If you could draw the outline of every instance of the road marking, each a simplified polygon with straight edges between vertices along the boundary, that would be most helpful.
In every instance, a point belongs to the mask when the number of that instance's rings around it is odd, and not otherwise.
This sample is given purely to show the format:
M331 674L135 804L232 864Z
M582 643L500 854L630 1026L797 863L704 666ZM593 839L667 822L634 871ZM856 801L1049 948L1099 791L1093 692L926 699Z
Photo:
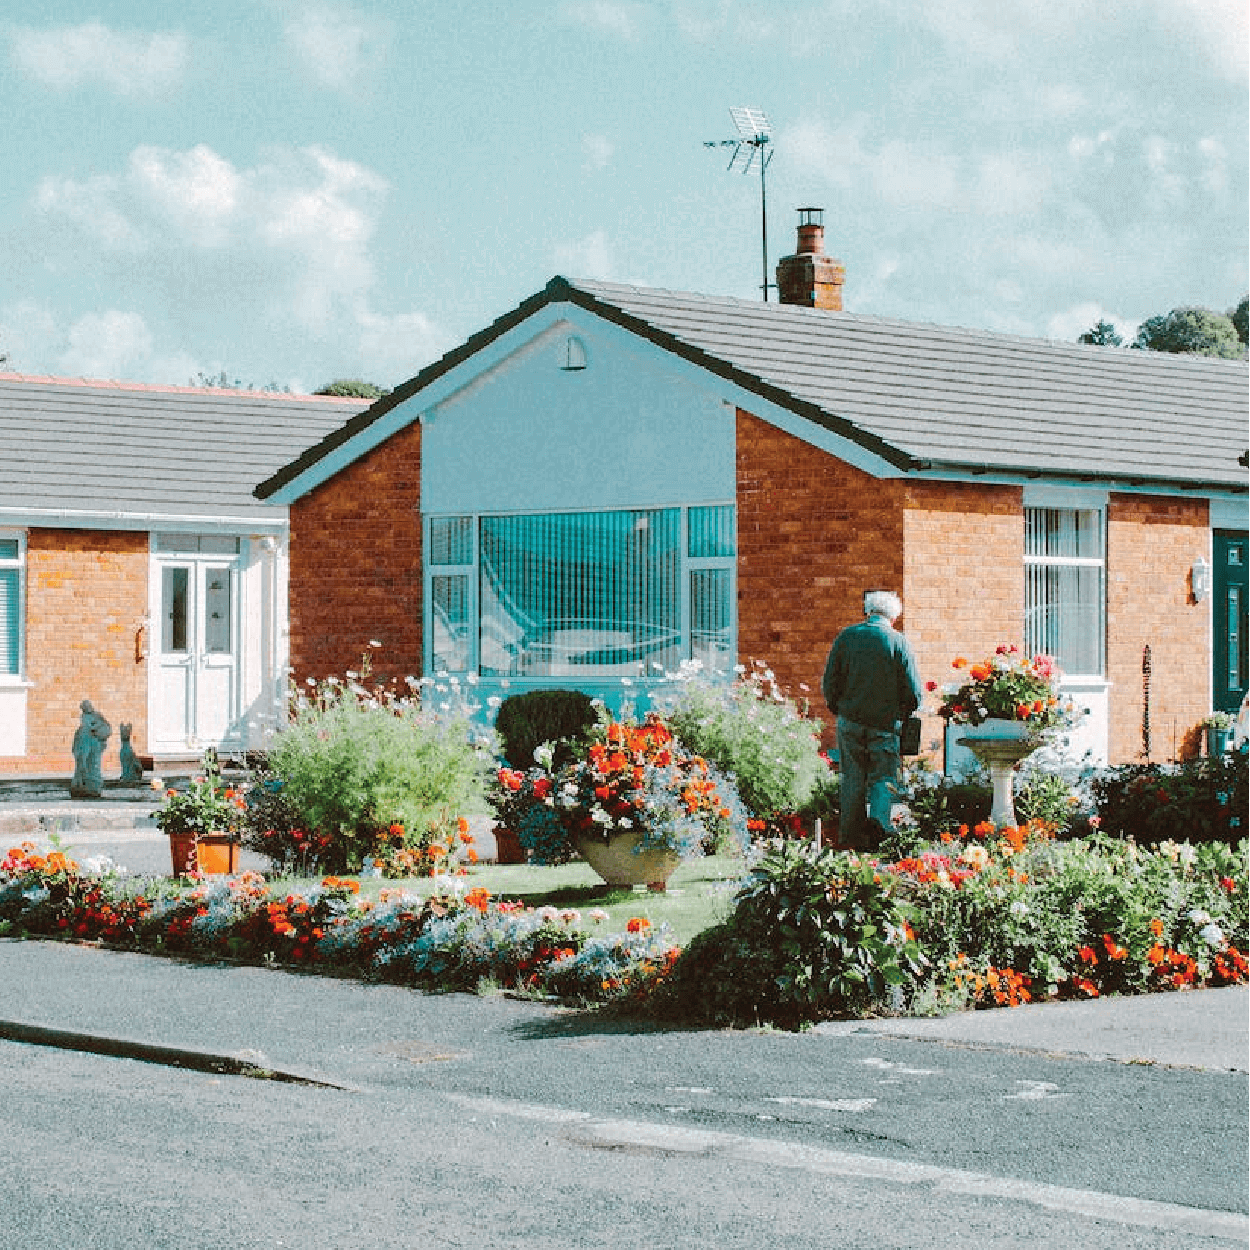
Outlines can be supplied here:
M999 1199L1116 1223L1196 1236L1223 1238L1244 1244L1250 1236L1250 1222L1245 1215L997 1176L964 1170L855 1154L797 1143L754 1138L726 1132L618 1119L601 1119L584 1112L506 1100L446 1093L444 1097L462 1106L483 1113L567 1125L570 1139L598 1149L629 1148L667 1154L703 1155L853 1179L926 1186L939 1193Z
M1059 1087L1053 1083L1041 1081L1017 1079L1016 1085L1022 1087L1014 1094L1003 1095L1003 1100L1038 1100L1061 1099L1069 1095L1058 1093Z
M876 1098L843 1099L837 1100L792 1096L767 1097L766 1101L785 1105L793 1105L838 1111L853 1112L862 1112L870 1109L878 1103Z
M892 1061L874 1057L861 1060L862 1065L876 1068L882 1071L890 1071L901 1075L924 1076L935 1076L941 1074L939 1070L916 1068L909 1067Z

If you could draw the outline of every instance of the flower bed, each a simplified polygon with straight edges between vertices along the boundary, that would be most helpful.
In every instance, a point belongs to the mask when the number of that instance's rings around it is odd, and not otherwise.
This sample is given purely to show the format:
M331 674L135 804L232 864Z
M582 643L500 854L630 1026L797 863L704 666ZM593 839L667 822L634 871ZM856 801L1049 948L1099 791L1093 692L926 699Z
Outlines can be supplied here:
M129 880L114 871L86 871L58 851L41 855L28 843L0 859L0 935L55 937L207 959L233 958L390 980L429 990L472 990L484 984L576 1004L622 1003L693 1023L798 1025L830 1016L887 1011L912 1013L1225 984L1246 980L1247 848L1167 842L1152 850L1103 837L1055 842L1046 826L1036 823L1015 830L974 826L895 861L820 850L804 840L771 843L747 872L729 921L702 932L680 953L665 926L634 918L623 933L604 932L605 913L510 903L461 878L445 878L429 898L397 888L363 899L356 880L331 876L304 893L283 892L255 873L187 883Z

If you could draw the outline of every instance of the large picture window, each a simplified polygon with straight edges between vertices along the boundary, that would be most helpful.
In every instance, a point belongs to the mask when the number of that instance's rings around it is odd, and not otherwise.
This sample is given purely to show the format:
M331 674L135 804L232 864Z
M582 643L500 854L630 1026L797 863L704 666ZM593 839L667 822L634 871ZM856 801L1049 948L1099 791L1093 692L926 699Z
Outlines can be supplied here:
M734 508L730 505L585 512L431 517L427 533L427 621L433 672L474 672L493 678L655 677L693 656L712 667L727 667L733 663Z
M1105 662L1104 515L1101 509L1025 508L1025 645L1030 654L1043 653L1053 655L1066 675L1103 676Z
M21 637L23 614L22 608L25 541L19 536L0 536L0 677L22 675L22 646Z

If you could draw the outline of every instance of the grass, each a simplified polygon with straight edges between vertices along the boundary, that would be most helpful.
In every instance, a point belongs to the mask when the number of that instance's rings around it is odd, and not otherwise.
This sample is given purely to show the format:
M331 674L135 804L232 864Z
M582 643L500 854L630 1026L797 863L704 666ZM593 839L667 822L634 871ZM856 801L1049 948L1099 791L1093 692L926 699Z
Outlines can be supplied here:
M589 928L587 913L595 908L608 912L609 919L599 926L606 932L622 932L631 918L646 918L654 927L667 922L677 944L684 946L698 933L725 919L732 909L735 889L745 870L740 856L716 855L685 861L678 867L663 893L648 892L645 887L623 888L606 886L582 860L558 866L478 864L462 880L468 888L482 888L500 900L518 900L533 908L548 906L579 911ZM428 896L435 888L432 878L381 879L360 878L362 895L377 897L384 890L404 890ZM274 892L303 893L320 882L320 878L270 878Z

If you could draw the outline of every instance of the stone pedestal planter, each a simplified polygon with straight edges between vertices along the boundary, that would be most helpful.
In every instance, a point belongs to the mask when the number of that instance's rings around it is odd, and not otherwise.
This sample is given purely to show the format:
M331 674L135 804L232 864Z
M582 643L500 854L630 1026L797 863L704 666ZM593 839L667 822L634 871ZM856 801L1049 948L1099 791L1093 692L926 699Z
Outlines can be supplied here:
M993 790L991 819L999 828L1018 824L1014 809L1013 780L1015 766L1041 745L1041 738L1037 731L1025 722L1009 720L989 719L976 726L962 726L958 742L973 752L989 771Z
M591 836L575 835L574 841L579 854L607 884L615 886L631 886L645 884L653 893L666 890L668 879L680 864L681 858L677 853L666 849L648 848L639 850L641 835L631 830L610 834L606 840Z

